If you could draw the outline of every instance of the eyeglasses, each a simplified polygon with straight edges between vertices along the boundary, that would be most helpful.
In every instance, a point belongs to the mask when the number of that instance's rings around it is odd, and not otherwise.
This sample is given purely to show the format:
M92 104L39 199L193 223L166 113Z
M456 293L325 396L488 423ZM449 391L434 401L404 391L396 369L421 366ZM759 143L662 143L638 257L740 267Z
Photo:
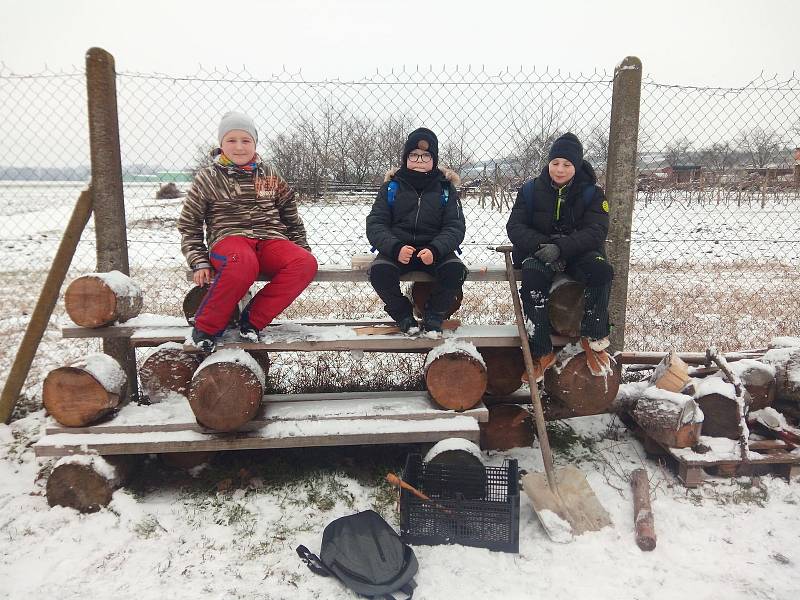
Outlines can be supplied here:
M426 152L422 153L417 153L413 152L408 155L408 159L412 162L427 162L432 159L432 155Z

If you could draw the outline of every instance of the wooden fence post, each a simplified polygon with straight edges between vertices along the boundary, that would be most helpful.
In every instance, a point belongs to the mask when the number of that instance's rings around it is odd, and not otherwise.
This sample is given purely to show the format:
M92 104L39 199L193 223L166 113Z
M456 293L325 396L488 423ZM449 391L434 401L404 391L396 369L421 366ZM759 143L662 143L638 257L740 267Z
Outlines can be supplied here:
M615 271L609 310L611 322L614 326L610 337L612 349L623 350L625 346L625 332L630 253L630 243L633 209L637 191L637 149L641 91L642 65L639 58L628 56L615 68L613 84L612 103L606 183L606 191L610 206L610 221L607 248L608 257Z
M96 237L97 272L117 270L129 276L129 265L121 162L117 105L115 65L113 55L100 48L90 48L86 55L86 72L93 201ZM103 339L103 351L120 362L128 377L128 398L134 398L138 395L135 354L127 339Z

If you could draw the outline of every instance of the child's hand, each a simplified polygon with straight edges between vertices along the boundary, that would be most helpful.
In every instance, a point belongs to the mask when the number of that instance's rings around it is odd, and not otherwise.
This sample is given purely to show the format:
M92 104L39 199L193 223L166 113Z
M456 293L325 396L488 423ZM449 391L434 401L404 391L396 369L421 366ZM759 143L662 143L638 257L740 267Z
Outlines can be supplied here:
M398 262L405 264L409 263L413 255L416 250L413 246L405 245L401 249L398 255Z
M420 250L418 254L419 259L426 265L431 265L434 261L434 256L431 250L427 248L423 248L425 249Z
M211 269L206 268L204 269L199 269L193 272L193 280L196 285L201 287L210 284L212 277L211 273Z

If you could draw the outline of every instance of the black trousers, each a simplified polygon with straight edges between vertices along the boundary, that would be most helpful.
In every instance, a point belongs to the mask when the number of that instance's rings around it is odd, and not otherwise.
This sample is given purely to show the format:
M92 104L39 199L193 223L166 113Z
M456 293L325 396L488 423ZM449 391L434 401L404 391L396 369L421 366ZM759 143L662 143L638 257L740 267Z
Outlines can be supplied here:
M407 264L402 264L382 254L378 255L369 270L369 280L378 295L384 303L386 311L392 319L398 322L405 318L413 316L413 307L411 302L402 292L400 286L400 276L411 271L422 271L430 274L435 278L434 286L425 308L425 315L441 319L461 291L468 270L454 252L450 253L431 265L425 265L416 256Z
M581 336L598 339L608 336L610 329L608 315L608 309L613 273L613 269L602 254L598 252L589 252L567 261L566 274L585 285L585 306L581 324ZM522 262L522 283L520 289L520 295L525 315L528 321L528 333L533 356L542 356L552 351L550 336L550 326L547 308L550 289L557 272L535 257L529 257Z

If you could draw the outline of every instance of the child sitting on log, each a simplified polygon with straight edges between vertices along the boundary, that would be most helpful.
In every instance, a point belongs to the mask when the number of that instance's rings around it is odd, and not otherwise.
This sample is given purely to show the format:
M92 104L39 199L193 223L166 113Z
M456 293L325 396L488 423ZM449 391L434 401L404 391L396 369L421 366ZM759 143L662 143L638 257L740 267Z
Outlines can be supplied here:
M317 261L311 253L303 223L298 213L294 191L272 166L264 162L256 152L257 130L251 118L241 113L229 112L223 116L218 129L219 148L213 152L213 164L200 170L196 175L184 201L178 224L182 251L194 273L194 284L210 287L196 314L191 340L200 350L213 351L218 335L223 332L238 303L261 273L271 279L253 298L242 312L239 325L240 337L247 341L259 342L259 332L287 307L311 282L317 271ZM208 245L204 241L204 223Z
M613 271L605 256L604 249L609 223L609 206L602 188L598 186L593 168L583 157L583 145L573 133L567 133L555 140L549 152L548 163L537 178L524 184L519 191L507 223L507 233L514 247L514 263L522 267L521 301L529 324L529 341L534 362L536 382L543 378L545 370L554 364L555 358L550 337L550 326L547 307L551 285L557 273L563 272L585 285L585 306L581 326L581 345L585 351L588 367L593 375L602 376L610 366L609 356L603 351L609 346L608 308Z
M455 253L465 236L465 219L456 187L460 182L458 175L450 169L438 167L438 139L430 129L420 128L412 132L405 143L402 156L402 166L388 171L366 222L367 238L379 254L370 267L369 276L370 282L385 305L385 310L397 324L403 333L412 334L419 332L419 324L414 317L412 303L401 292L399 280L401 275L412 271L424 271L434 276L435 284L424 310L422 329L435 335L442 331L442 324L446 313L461 290L466 274L466 268Z

